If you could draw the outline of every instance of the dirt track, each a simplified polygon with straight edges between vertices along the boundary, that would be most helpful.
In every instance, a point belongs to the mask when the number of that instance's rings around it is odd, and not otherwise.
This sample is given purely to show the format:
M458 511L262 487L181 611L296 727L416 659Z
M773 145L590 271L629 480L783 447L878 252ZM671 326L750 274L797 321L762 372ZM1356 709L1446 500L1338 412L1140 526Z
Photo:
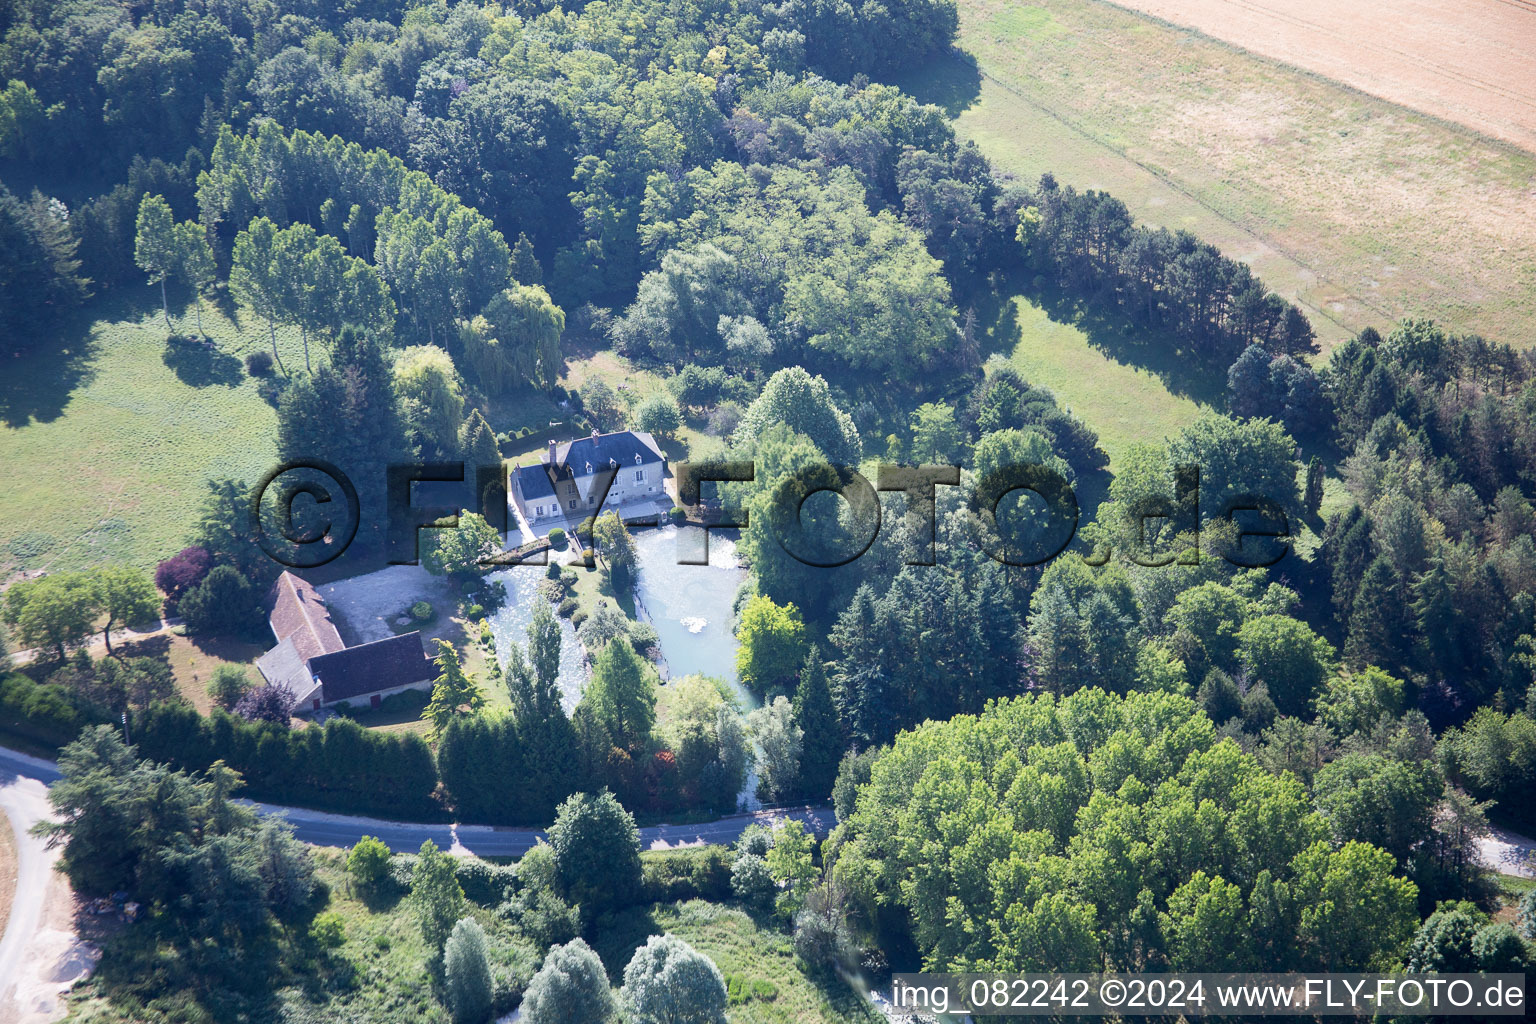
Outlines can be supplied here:
M1334 80L1360 90L1536 152L1536 0L1318 0L1113 0L1115 5L1148 14Z

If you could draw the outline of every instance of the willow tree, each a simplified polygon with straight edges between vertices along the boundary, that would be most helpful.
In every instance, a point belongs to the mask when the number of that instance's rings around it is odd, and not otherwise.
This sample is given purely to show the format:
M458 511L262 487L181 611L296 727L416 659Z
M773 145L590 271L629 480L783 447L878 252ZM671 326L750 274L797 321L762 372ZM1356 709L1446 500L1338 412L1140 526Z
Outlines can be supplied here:
M461 326L460 335L466 356L486 390L493 394L501 394L527 381L544 388L552 386L558 377L561 362L560 337L566 323L563 311L541 286L514 284L495 295L480 314Z

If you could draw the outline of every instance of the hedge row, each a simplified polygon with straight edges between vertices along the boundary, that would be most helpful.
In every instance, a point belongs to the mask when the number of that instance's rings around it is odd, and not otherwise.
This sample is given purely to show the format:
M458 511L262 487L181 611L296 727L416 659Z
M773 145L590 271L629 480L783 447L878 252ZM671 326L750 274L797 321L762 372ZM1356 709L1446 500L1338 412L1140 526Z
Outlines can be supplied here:
M55 750L74 740L84 728L109 721L109 716L100 709L75 698L61 687L37 683L25 675L13 673L0 677L0 731Z
M201 770L219 759L241 773L247 785L242 795L255 799L324 809L426 820L445 817L433 797L439 779L431 750L419 734L373 732L346 718L333 718L323 726L312 725L295 730L273 723L251 723L217 709L207 718L188 705L156 705L131 717L132 737L141 755L189 770Z

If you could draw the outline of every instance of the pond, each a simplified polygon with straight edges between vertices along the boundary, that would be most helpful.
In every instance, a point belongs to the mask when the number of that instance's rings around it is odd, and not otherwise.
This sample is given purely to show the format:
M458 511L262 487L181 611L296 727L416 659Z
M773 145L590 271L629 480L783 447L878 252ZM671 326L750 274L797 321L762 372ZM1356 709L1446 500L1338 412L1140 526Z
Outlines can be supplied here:
M636 602L639 612L657 631L664 663L661 670L666 678L679 678L696 672L726 680L746 711L759 706L760 702L738 682L735 666L737 643L733 630L732 609L736 593L749 574L738 562L734 537L730 532L710 531L708 565L678 564L680 536L682 557L696 559L702 555L697 543L703 531L692 527L682 534L675 526L638 530L634 536L638 559Z
M511 644L518 644L526 657L528 628L538 603L549 603L538 591L538 583L545 578L545 567L528 565L512 567L488 575L487 580L501 583L506 588L506 601L487 617L495 639L499 659L505 666ZM557 617L561 635L561 655L558 682L566 715L572 714L580 699L588 674L584 650L569 619Z

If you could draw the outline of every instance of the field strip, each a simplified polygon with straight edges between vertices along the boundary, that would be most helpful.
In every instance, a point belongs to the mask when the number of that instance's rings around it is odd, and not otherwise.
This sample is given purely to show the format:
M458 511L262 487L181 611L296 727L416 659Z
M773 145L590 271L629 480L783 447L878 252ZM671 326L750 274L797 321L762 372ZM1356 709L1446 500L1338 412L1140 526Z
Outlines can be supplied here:
M956 132L1027 183L1047 171L1080 190L1101 189L1117 196L1142 223L1190 232L1251 266L1270 289L1300 305L1313 321L1324 350L1367 325L1385 329L1404 317L1423 317L1525 348L1536 343L1536 153L1308 69L1134 9L1101 0L962 0L961 54L912 75L914 92L927 86L955 119ZM1531 80L1506 81L1506 90L1536 102L1536 45L1509 64L1532 64ZM1251 14L1279 0L1196 0ZM1508 11L1520 31L1536 34L1536 14L1522 14L1490 0L1475 1ZM1499 105L1529 112L1536 126L1536 109L1485 90ZM1413 11L1437 9L1442 0L1404 0ZM1384 30L1383 45L1402 50L1411 43ZM1498 77L1500 64L1490 58L1490 71L1472 70L1474 77ZM1314 0L1302 0L1296 15L1326 26L1308 15ZM1431 58L1460 69L1459 55Z
M1326 77L1367 93L1536 152L1536 5L1526 0L1404 0L1390 5L1362 0L1254 0L1106 0L1113 5L1203 33L1210 37Z
M1245 240L1246 245L1235 249L1213 238L1206 238L1228 253L1242 252L1245 247L1272 250L1321 285L1327 285L1341 293L1345 290L1298 256L1269 239L1265 239L1202 200L1200 196L1184 187L1167 172L1143 162L1075 123L1069 118L1020 91L978 65L972 65L986 82L1010 94L1013 98L1055 121L1091 145L1099 148L1130 164L1221 222ZM1342 320L1314 301L1303 290L1295 289L1284 295L1331 324L1336 330L1328 331L1325 325L1314 322L1314 327L1325 340L1324 349L1332 347L1326 342L1340 340L1366 326L1364 322ZM1357 295L1349 294L1348 300L1364 306L1383 320L1389 321L1394 318L1390 312ZM1160 224L1156 218L1143 215L1138 218L1160 226L1177 227L1173 224ZM1285 290L1266 278L1266 284L1283 294ZM954 56L955 60L970 64L964 57Z

